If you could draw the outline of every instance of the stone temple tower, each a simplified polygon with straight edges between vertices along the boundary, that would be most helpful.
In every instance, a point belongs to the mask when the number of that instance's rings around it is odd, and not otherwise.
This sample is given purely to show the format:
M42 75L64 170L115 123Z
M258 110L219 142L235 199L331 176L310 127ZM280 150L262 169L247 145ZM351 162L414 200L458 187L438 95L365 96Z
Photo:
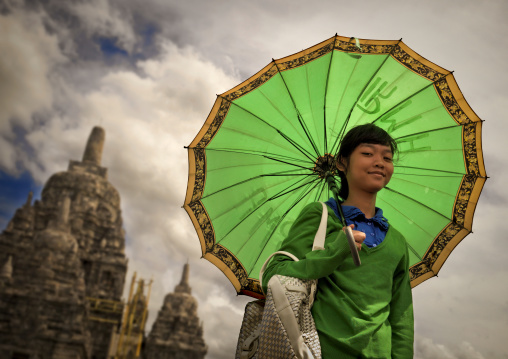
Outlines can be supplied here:
M143 358L148 359L203 359L208 351L203 338L203 329L197 314L197 301L191 294L191 288L188 282L189 272L189 266L187 262L184 267L181 281L175 288L174 293L170 293L166 295L165 299L146 341Z
M112 334L121 321L122 315L122 306L120 302L123 290L127 268L127 260L124 253L125 241L120 206L120 197L117 191L107 180L107 169L100 166L105 138L105 131L99 127L94 127L90 135L81 161L70 161L67 171L54 174L47 182L41 194L43 207L39 211L42 223L52 217L54 203L59 203L61 196L69 196L72 201L70 216L70 228L78 242L80 258L84 268L86 295L90 303L90 316L89 327L93 337L93 352L92 359L106 358Z
M36 232L28 251L24 253L12 249L0 277L0 358L48 358L57 359L74 358L85 359L90 358L92 350L91 334L88 330L88 304L85 298L84 272L78 253L77 241L71 233L68 221L70 199L66 196L60 205L58 215L49 222L45 229Z
M122 223L119 194L107 179L107 169L101 166L102 151L106 134L102 128L95 126L88 140L82 161L70 161L67 171L57 173L50 177L43 189L40 200L32 204L31 194L24 206L18 210L0 237L0 286L14 290L30 284L33 291L40 290L37 286L47 286L44 281L31 281L30 277L35 278L41 273L47 273L46 281L53 275L51 284L57 288L65 288L64 282L70 277L61 277L62 272L67 270L84 285L77 285L78 290L67 295L79 298L84 297L86 304L86 314L80 314L91 337L92 346L89 355L82 358L99 359L106 359L112 334L121 323L123 306L120 301L123 290L127 268L127 262L124 251L125 239ZM69 268L63 266L56 270L43 264L50 262L54 265L60 260L59 255L69 256L68 251L42 258L43 248L58 248L62 247L48 233L57 237L69 246L70 241L76 245L75 251L71 251L80 265L79 271L75 265L76 261L69 259ZM0 335L4 327L12 328L27 325L2 316L6 307L0 307L0 329ZM49 318L45 324L42 318L41 326L56 328ZM48 353L39 352L40 357L51 358ZM87 340L83 340L83 348L90 345ZM29 257L34 262L27 266L26 261ZM5 292L0 288L0 299ZM70 321L73 316L61 318ZM63 334L68 330L62 329Z

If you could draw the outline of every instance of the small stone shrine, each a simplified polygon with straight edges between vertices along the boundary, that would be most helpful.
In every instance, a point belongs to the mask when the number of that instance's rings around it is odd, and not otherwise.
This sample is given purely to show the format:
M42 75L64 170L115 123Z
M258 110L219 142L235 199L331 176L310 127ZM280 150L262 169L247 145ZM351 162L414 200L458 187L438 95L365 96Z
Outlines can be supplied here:
M154 323L146 341L143 356L146 359L200 359L204 358L207 351L207 347L203 338L203 329L197 314L197 301L191 294L191 288L188 283L189 271L189 266L187 262L184 266L181 282L175 287L174 293L167 294L163 304Z

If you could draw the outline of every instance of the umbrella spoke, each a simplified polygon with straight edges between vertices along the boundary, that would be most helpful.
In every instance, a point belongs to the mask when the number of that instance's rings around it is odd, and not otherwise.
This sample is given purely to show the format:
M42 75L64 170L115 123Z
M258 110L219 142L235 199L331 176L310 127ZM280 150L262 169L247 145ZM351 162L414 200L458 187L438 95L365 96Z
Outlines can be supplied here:
M310 160L314 161L313 154L308 152L307 150L296 141L286 134L279 129L269 124L264 120L248 111L237 105L236 106L247 112L264 124L268 125L272 130L277 133L288 143L295 149L297 150ZM238 129L229 127L224 124L223 129L227 129L229 131L237 133L248 138L253 138L258 140L262 142L267 142L267 140L263 138L262 133L256 133L256 135L242 131ZM270 143L273 144L273 142Z
M338 144L342 139L345 129L348 124L351 112L353 110L354 106L350 109L350 113L342 124L341 128L338 133L331 147L331 153L336 153L338 148ZM339 110L340 110L345 96L347 91L343 91L337 107L336 113L332 129L335 128L337 123ZM355 72L358 65L358 61L357 60L353 69L349 75L348 80L346 85L346 89L347 89Z
M404 183L406 184L406 190L408 185L411 187L411 192L415 192L415 189L420 188L421 192L420 196L424 196L430 190L432 191L433 197L437 195L442 196L439 198L447 198L451 201L455 201L455 195L451 193L435 187L431 187L427 181L424 185L420 180L418 182L398 177L392 177L392 181L397 182L397 184ZM418 193L413 194L415 197ZM412 175L416 177L418 175ZM462 177L459 178L462 179Z
M290 211L294 208L316 188L322 182L318 181L311 187L309 186L316 182L316 180L306 183L309 188L302 192L293 202L289 207L281 216L277 223L273 227L269 234L265 237L264 241L261 246L261 249L256 259L253 263L252 267L247 270L249 274L255 266L255 265L259 260L265 249L267 245L270 241L272 237L283 221ZM282 200L279 206L283 204ZM300 188L304 186L299 186Z
M396 109L400 107L404 108L404 105L413 98L424 91L433 86L437 83L446 79L446 75L445 77L438 78L433 82L429 83L424 87L406 97L387 110L375 119L372 123L375 124L379 121L384 122L387 118L392 116L397 113ZM387 132L392 132L392 130L388 128ZM396 125L392 125L396 130L397 126Z
M281 71L280 70L278 64L274 61L276 65L279 74L284 84L288 94L290 97L293 105L296 112L298 121L308 140L315 152L315 158L319 157L320 154L318 149L313 139L312 138L308 129L295 102L292 94Z
M288 126L296 132L299 133L298 128L294 126L294 121L291 121L286 115L279 107L276 102L275 102L269 97L268 97L262 89L259 89L259 92L263 97L277 112L281 117L285 119ZM297 117L298 118L299 114L298 110L293 103L295 103L288 90L288 86L281 75L280 77L283 82L287 92L289 96ZM308 133L304 131L305 136L300 137L305 141L306 138L313 138ZM311 139L310 143L312 144L314 143ZM318 147L314 145L314 150ZM306 151L312 157L313 155ZM274 67L278 70L277 65Z
M237 182L233 184L226 187L224 187L216 191L209 193L202 197L202 199L205 199L217 194L221 192L247 183L251 181L254 181L266 176L282 176L293 177L298 175L299 176L303 176L307 177L311 175L312 174L307 174L295 173L290 170L285 171L277 172L272 173L259 175L254 177L251 177L245 180Z
M335 51L331 51L330 61L328 65L328 67L325 85L325 90L323 108L323 119L324 147L324 152L322 153L328 153L328 146L327 127L326 110L327 100L327 96L329 83L331 67L332 67L333 57ZM337 41L337 37L334 40L334 48Z
M390 206L393 211L397 212L400 216L405 218L410 221L412 221L410 217L405 214L405 212L400 210L395 206L389 203L390 202L385 202L386 205ZM412 246L410 242L406 241L407 243L408 249L422 262L423 258L416 249ZM415 224L417 227L427 234L427 235L432 236L431 234L427 232L424 228L417 224Z
M208 147L207 152L211 152L211 151L231 153L237 154L250 155L261 157L275 161L276 161L297 167L305 169L312 171L312 167L314 166L314 162L312 162L298 158L290 157L273 153L260 152L247 150L231 149L209 148ZM296 162L306 163L309 166L299 165ZM226 168L225 166L221 168Z
M401 168L414 169L423 170L427 171L432 172L444 173L457 176L462 176L465 174L463 173L445 170L441 170L428 168L420 167L408 166L402 165L404 166L397 166L397 168ZM444 177L448 177L450 176L446 176ZM399 175L399 173L396 174Z
M464 125L451 125L453 126L448 126L437 128L421 131L412 133L407 135L396 137L394 137L394 139L397 143L407 138L415 137L419 135L428 134L434 132L446 130L455 128L460 127L464 127Z
M273 200L280 197L284 196L300 188L312 183L320 180L319 177L314 177L311 181L303 184L295 188L289 188L278 193L277 195L273 196L269 199L267 200Z
M441 217L449 221L453 221L451 219L441 213L430 207L419 201L414 200L413 198L409 196L398 191L396 191L389 187L385 187L385 189L391 192L401 196L416 204L425 208L429 211L436 214ZM466 228L455 222L453 222L458 226L459 226L464 229Z
M336 138L332 147L332 151L335 153L338 149L338 147L342 139L349 124L350 119L353 111L356 107L361 99L367 95L368 95L371 90L372 92L373 86L369 86L376 77L376 76L390 57L390 56L396 47L397 46L393 46L391 52L385 56L382 62L374 72L366 83L363 89L361 90L344 121L339 132L339 134ZM355 67L356 70L356 64Z
M397 177L407 175L421 177L438 177L447 178L445 177L452 178L461 178L465 175L464 174L455 172L445 171L438 171L433 169L417 167L401 166L397 166L397 168L401 168L414 169L423 170L431 172L446 173L450 174L448 175L426 174L407 173L403 173L397 172L397 173L393 175Z
M286 192L282 195L289 193L307 185L314 181L308 182L291 189L290 188L305 180L305 178L301 178L291 184L287 190L283 190L271 197L264 200L254 208L246 215L240 220L220 239L216 240L216 243L219 243L231 233L240 225L245 222L245 221L265 204L281 196L281 192ZM226 212L216 217L218 218L228 212ZM256 230L260 227L261 223L259 223ZM243 244L242 246L241 248L243 248Z
M309 170L312 172L312 168L306 167L307 166L296 165L298 164L288 162L280 159L272 158L268 156L265 156L265 158L282 163L297 167L304 169ZM314 163L310 164L313 165L313 164ZM312 174L311 172L310 174Z

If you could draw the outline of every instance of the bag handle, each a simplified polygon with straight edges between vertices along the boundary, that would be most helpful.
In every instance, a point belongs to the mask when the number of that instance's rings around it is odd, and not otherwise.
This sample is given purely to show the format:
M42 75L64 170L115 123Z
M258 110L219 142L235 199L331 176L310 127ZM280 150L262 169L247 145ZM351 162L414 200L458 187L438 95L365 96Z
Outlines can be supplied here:
M324 246L326 235L326 231L328 214L327 205L323 202L319 202L322 204L323 210L321 219L319 227L314 238L312 250L324 250ZM297 257L290 253L285 251L277 251L269 256L264 263L260 271L259 279L262 290L262 276L265 271L268 264L272 257L278 254L282 254L289 257L295 261L300 261ZM313 288L313 293L315 290Z

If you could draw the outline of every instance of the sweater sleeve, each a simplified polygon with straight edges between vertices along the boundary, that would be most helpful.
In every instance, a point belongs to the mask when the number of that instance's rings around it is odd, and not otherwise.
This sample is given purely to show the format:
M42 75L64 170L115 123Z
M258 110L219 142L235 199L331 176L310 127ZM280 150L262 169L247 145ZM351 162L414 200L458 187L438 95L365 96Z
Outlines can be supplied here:
M262 280L263 291L266 293L268 283L271 277L276 274L295 277L302 279L318 279L329 275L346 259L350 252L348 243L339 221L331 221L329 214L324 250L320 250L312 251L312 247L315 236L321 220L322 210L322 206L320 202L315 202L306 206L292 225L287 237L283 242L279 250L286 251L295 255L300 260L297 262L288 257L283 255L276 255L271 261L264 272Z
M406 244L405 254L397 267L394 277L392 291L392 299L390 305L390 311L389 320L392 330L392 350L391 348L392 359L409 359L413 358L414 328L412 297L408 266L409 256Z

